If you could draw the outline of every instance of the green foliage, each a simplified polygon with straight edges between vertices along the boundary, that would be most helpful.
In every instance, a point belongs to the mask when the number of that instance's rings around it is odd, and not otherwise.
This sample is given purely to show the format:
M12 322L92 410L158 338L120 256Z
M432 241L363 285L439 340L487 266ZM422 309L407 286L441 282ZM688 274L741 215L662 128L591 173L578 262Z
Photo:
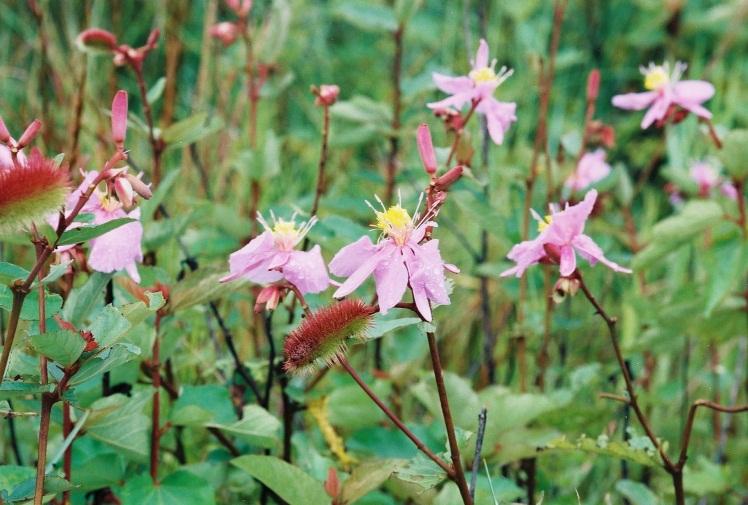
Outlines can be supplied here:
M291 505L329 505L331 501L325 492L321 483L315 480L297 467L291 465L278 458L270 456L248 455L233 459L231 463L262 483Z

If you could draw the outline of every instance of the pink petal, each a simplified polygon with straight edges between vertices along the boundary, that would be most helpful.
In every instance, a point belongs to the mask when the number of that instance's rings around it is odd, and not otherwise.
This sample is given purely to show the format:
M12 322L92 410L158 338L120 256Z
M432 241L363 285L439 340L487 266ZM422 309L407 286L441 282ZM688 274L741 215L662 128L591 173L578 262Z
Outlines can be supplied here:
M659 96L645 114L641 123L641 128L644 129L648 128L654 121L663 119L665 116L671 103L670 98L663 96Z
M361 263L376 253L377 249L368 236L363 236L357 241L344 247L337 253L329 264L330 272L337 276L344 277L349 276L361 266Z
M675 83L673 87L674 101L680 104L681 102L700 103L710 99L715 94L715 89L713 85L707 81L695 80L686 80Z
M630 110L641 110L651 105L657 97L657 92L653 91L648 92L638 93L630 93L614 96L612 99L612 104L619 108Z
M582 233L586 222L594 207L597 195L597 191L593 189L587 192L583 201L564 210L553 214L552 217L552 223L545 229L546 242L561 246L568 244L574 237Z
M561 247L560 255L560 274L565 277L570 276L576 269L576 256L573 247L568 245Z
M686 109L700 117L707 119L711 119L712 114L709 110L702 106L694 103L688 102L675 102L685 109Z
M623 267L605 258L602 250L589 236L582 234L576 237L575 237L572 243L574 248L580 253L580 255L592 265L599 261L615 271L623 273L631 273L631 270Z
M513 246L507 256L511 260L515 261L517 265L499 274L502 277L513 275L517 277L521 277L526 269L530 266L539 262L546 255L543 244L542 236L532 240L524 241Z
M336 298L341 298L349 294L364 282L369 275L377 268L382 261L384 261L392 255L394 244L384 243L384 246L379 249L376 253L370 256L364 261L359 260L359 266L337 290L333 295Z
M389 256L384 258L374 271L374 275L379 306L381 314L386 314L388 310L401 301L406 291L408 283L408 272L403 261L402 255L399 249L391 247Z
M230 274L220 279L221 283L236 279L241 277L245 277L254 282L262 283L280 280L283 276L279 272L269 271L269 266L276 254L272 233L268 232L264 232L239 250L233 253L229 257L229 268Z
M505 132L516 119L516 104L508 102L501 102L491 97L489 97L482 100L476 110L486 115L488 130L493 142L498 145L502 144Z
M329 284L329 279L324 261L321 254L320 246L316 244L309 252L299 251L295 251L291 252L289 260L283 267L283 274L286 279L297 287L303 293L318 293L325 290Z
M470 102L475 97L475 90L469 90L471 91L461 92L448 97L440 101L430 103L426 105L432 109L444 109L453 108L460 109L466 103Z
M489 50L488 45L485 39L480 39L479 46L477 50L473 64L473 69L478 69L483 68L488 66L489 61Z
M453 77L433 72L432 77L436 86L442 91L449 94L455 94L467 92L471 90L473 86L472 80L466 76Z
M93 270L105 273L110 273L122 270L127 270L135 281L139 278L134 263L142 261L141 243L143 232L143 226L138 220L124 225L96 238L91 240L91 245L88 257L88 264ZM121 211L109 214L109 218L102 221L98 214L95 223L101 224L115 218L124 217L125 213ZM139 212L135 211L129 217L139 218Z

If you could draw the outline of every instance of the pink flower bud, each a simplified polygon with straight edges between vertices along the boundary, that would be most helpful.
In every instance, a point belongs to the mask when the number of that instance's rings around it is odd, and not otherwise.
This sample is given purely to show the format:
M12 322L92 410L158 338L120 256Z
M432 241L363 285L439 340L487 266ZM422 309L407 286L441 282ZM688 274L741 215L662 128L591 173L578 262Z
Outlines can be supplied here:
M111 120L112 138L118 149L122 149L126 135L127 125L128 103L128 96L127 92L123 90L119 90L115 95L112 103L111 114Z
M150 49L151 49L155 48L158 42L160 35L160 31L158 28L154 28L150 33L148 38L147 41L146 46Z
M92 28L82 31L77 38L78 44L88 47L99 49L105 49L112 50L116 48L117 42L115 35L105 30L98 28Z
M128 173L123 176L129 181L129 182L134 191L140 196L145 199L150 199L152 196L152 192L148 184L144 183L139 176L137 177Z
M600 84L600 72L598 69L594 69L588 74L587 85L587 99L591 101L596 99L598 97Z
M463 166L459 165L454 167L448 171L443 175L436 180L436 186L441 190L447 190L449 187L460 179L462 175L464 170Z
M19 150L28 145L36 136L41 128L42 124L38 119L33 120L23 133L18 141L16 146Z
M227 47L237 40L239 33L237 25L231 22L221 22L211 27L209 31L210 35L218 39Z
M424 123L418 127L417 134L417 143L420 156L425 170L427 174L431 175L435 174L437 167L436 157L428 125Z
M116 194L118 198L122 203L126 209L132 207L134 199L134 193L133 188L129 181L124 177L117 177L114 181L114 189Z
M323 84L318 88L312 86L312 91L316 96L315 104L319 106L332 106L336 101L340 91L339 86L332 84Z
M7 143L11 138L10 134L2 118L0 118L0 143Z

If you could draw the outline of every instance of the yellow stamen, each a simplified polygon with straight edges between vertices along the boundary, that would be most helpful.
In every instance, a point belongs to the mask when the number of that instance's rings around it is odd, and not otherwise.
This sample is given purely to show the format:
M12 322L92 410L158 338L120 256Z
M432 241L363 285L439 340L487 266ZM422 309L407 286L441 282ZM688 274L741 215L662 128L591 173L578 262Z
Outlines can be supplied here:
M279 219L274 225L273 229L273 233L278 234L291 234L296 232L296 226L294 221L287 221L283 219Z
M538 231L542 233L546 228L552 224L552 216L550 215L546 215L543 220L538 222Z
M664 86L670 82L670 78L667 72L663 66L659 65L651 68L645 73L644 86L647 90L656 90Z
M481 84L489 82L496 80L497 76L494 70L490 67L484 67L479 69L471 71L468 76L476 83Z
M405 231L412 221L411 217L405 209L398 205L393 205L383 212L376 212L377 221L375 227L389 234L393 231L398 232Z

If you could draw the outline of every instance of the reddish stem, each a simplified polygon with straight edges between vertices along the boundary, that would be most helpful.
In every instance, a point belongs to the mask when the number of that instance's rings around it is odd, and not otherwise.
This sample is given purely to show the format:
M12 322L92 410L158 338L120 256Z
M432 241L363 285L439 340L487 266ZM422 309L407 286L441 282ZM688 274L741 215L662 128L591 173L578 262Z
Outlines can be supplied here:
M152 423L150 457L150 474L154 485L158 485L158 468L160 439L162 432L160 421L160 389L161 385L160 366L160 341L159 337L161 318L161 314L157 313L155 321L155 336L152 349L151 366L151 376L153 388L152 413Z
M392 122L391 124L392 134L389 138L389 144L390 146L386 170L386 174L385 203L389 205L393 201L396 175L398 166L399 142L400 119L402 106L401 89L401 85L403 46L403 38L405 27L402 22L393 33L393 39L395 46L395 50L392 65L391 80L393 92L392 115Z

